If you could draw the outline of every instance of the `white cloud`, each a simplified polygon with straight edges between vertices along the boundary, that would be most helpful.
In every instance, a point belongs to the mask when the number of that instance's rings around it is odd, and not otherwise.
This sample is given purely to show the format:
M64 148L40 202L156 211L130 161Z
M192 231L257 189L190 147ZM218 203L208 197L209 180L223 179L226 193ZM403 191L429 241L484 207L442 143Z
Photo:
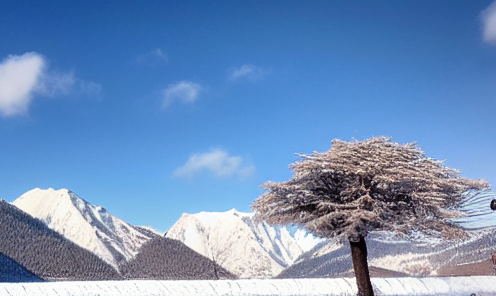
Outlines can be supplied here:
M30 52L19 56L14 55L10 55L0 63L0 115L7 116L17 115L26 113L43 72L46 63L44 57L34 52Z
M157 48L156 48L144 54L140 55L135 59L138 64L142 64L152 66L159 64L167 63L169 61L168 60L167 56L163 53L161 49Z
M180 81L170 85L163 91L163 107L167 107L175 101L179 101L185 103L191 103L195 102L198 98L202 88L200 84L189 81Z
M483 40L488 43L496 44L496 1L495 1L488 7L483 11L481 15L483 24Z
M190 178L196 174L205 171L213 172L216 177L229 177L236 176L243 178L253 175L255 171L254 165L246 162L241 156L230 156L225 150L219 149L213 149L204 153L192 154L184 165L176 169L173 175L176 177L185 177Z
M75 77L73 71L69 72L49 72L46 58L35 52L31 52L21 55L10 55L0 63L0 116L8 116L21 115L26 113L32 100L35 95L39 95L47 97L52 97L71 94L81 94L94 95L99 93L101 89L100 85L93 82L84 81Z
M268 71L261 68L253 65L251 64L246 64L239 67L228 70L228 79L232 81L236 81L244 79L248 79L253 81L261 79L267 75Z

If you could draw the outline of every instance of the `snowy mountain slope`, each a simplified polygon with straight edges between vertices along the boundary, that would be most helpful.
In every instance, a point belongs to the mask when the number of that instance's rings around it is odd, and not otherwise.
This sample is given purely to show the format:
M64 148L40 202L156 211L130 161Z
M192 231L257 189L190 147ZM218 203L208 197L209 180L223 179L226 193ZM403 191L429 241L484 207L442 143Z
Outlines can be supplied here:
M114 268L93 253L79 246L48 227L41 221L33 217L15 206L0 199L0 257L6 256L0 259L0 279L4 278L9 281L16 281L11 278L16 275L18 281L35 281L40 279L45 280L71 280L75 281L88 280L117 280L122 278Z
M195 214L184 214L171 228L167 233L166 237L179 240L197 252L211 259L224 268L241 278L269 278L279 273L286 267L292 264L295 259L303 253L302 248L287 229L282 227L273 227L263 223L255 224L253 220L253 213L242 213L234 209L226 212L203 212ZM305 242L306 249L311 244L310 240L300 233L302 246Z
M156 235L149 231L131 225L107 212L103 207L93 205L67 189L56 190L52 189L43 190L38 188L24 194L13 202L15 206L41 220L52 229L78 245L92 252L117 269L122 264L133 258L141 246Z
M415 276L434 276L445 273L445 269L460 274L466 274L463 267L468 265L485 266L482 262L489 260L492 254L496 253L496 214L490 209L489 205L492 199L496 198L496 192L489 190L479 192L466 192L466 198L461 208L462 216L452 221L467 230L468 237L462 240L446 241L438 238L434 238L418 233L408 239L389 232L373 232L367 238L369 266L393 270ZM349 244L330 240L317 246L312 250L305 253L291 266L282 272L278 277L284 278L289 277L305 277L342 276L348 274L352 269ZM492 274L492 270L485 268L476 272L483 274Z
M138 228L146 231L151 232L157 235L158 236L163 237L165 234L165 232L161 232L154 228L150 226L141 225L136 227L138 227Z
M432 240L426 238L413 241L404 240L386 233L377 232L371 233L367 239L368 258L369 266L387 269L394 271L408 274L412 276L437 276L439 271L448 267L455 267L490 260L492 254L496 252L496 228L491 227L482 229L469 231L468 239L454 241ZM279 278L296 278L339 276L349 275L352 270L351 252L349 244L332 241L320 244L310 251L305 253L291 266L278 275ZM491 274L491 269L484 274Z

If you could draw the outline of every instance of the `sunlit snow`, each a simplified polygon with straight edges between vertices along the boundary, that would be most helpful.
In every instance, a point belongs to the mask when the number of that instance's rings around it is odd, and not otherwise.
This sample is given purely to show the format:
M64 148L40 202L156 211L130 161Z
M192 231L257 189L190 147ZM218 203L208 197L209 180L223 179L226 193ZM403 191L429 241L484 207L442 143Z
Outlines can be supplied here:
M193 281L112 281L90 282L59 282L37 283L0 283L0 295L21 296L33 295L48 296L55 295L59 296L80 295L161 295L165 296L174 295L216 296L223 295L309 295L336 295L349 296L358 294L354 278L329 278L327 279L298 279L276 280L243 280ZM420 278L371 278L372 284L376 295L496 295L496 282L493 277L476 276L472 277Z

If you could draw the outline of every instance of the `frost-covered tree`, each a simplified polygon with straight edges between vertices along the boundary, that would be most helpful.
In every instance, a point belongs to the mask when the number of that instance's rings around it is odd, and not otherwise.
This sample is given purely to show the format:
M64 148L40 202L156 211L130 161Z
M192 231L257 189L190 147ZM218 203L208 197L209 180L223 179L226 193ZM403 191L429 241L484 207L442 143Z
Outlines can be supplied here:
M297 154L302 159L290 165L293 175L289 180L282 182L266 182L262 186L266 191L251 204L257 220L279 225L290 224L299 224L314 234L324 237L345 239L350 241L354 269L360 295L373 295L368 269L365 237L370 231L383 230L406 234L422 233L432 236L452 239L464 237L465 231L451 220L463 214L459 209L468 190L481 190L490 186L485 180L475 180L462 177L458 170L444 166L442 161L429 158L414 142L402 145L391 141L389 137L375 137L367 140L347 142L333 139L331 148L325 152L315 152L311 155Z

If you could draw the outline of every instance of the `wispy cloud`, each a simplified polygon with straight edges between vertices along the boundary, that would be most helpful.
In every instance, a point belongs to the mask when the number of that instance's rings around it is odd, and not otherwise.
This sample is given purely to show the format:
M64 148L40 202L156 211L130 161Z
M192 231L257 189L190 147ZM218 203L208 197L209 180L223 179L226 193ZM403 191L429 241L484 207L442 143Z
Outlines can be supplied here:
M39 80L35 91L39 93L44 96L53 97L57 95L66 95L70 93L74 87L76 83L76 79L73 71L65 73L43 73Z
M217 177L229 177L236 176L241 178L245 178L253 175L255 171L255 167L253 164L249 163L240 156L230 156L224 149L211 149L210 151L191 155L184 165L176 169L173 176L190 178L199 173L206 171L213 173Z
M47 97L52 97L71 94L85 94L94 95L100 92L101 86L93 82L89 82L76 78L73 71L69 72L62 72L48 71L48 64L45 57L35 52L31 52L21 55L10 55L0 63L0 115L7 117L10 116L21 115L27 113L29 106L34 96L39 95Z
M167 87L163 92L163 108L167 107L175 101L179 101L185 103L193 103L198 99L199 95L203 88L200 84L189 81L184 80L172 84Z
M254 80L259 80L263 78L267 75L269 71L260 67L250 64L245 64L239 67L235 67L228 70L228 80L233 81L237 81L246 79L249 80L256 81Z
M496 45L496 1L495 1L481 13L481 15L483 26L483 40L488 43L491 43Z
M26 113L33 96L44 70L45 64L45 60L43 56L33 52L29 52L19 56L14 55L10 55L0 63L0 115L5 116L12 116Z
M164 54L162 50L158 48L155 48L150 51L144 54L142 54L136 57L136 63L144 65L153 66L161 64L164 64L168 62L168 58L166 54Z
M75 77L74 71L66 72L45 71L42 75L35 91L43 96L52 97L71 94L74 95L89 95L93 96L98 95L101 91L101 85L97 83L89 81L85 81Z

